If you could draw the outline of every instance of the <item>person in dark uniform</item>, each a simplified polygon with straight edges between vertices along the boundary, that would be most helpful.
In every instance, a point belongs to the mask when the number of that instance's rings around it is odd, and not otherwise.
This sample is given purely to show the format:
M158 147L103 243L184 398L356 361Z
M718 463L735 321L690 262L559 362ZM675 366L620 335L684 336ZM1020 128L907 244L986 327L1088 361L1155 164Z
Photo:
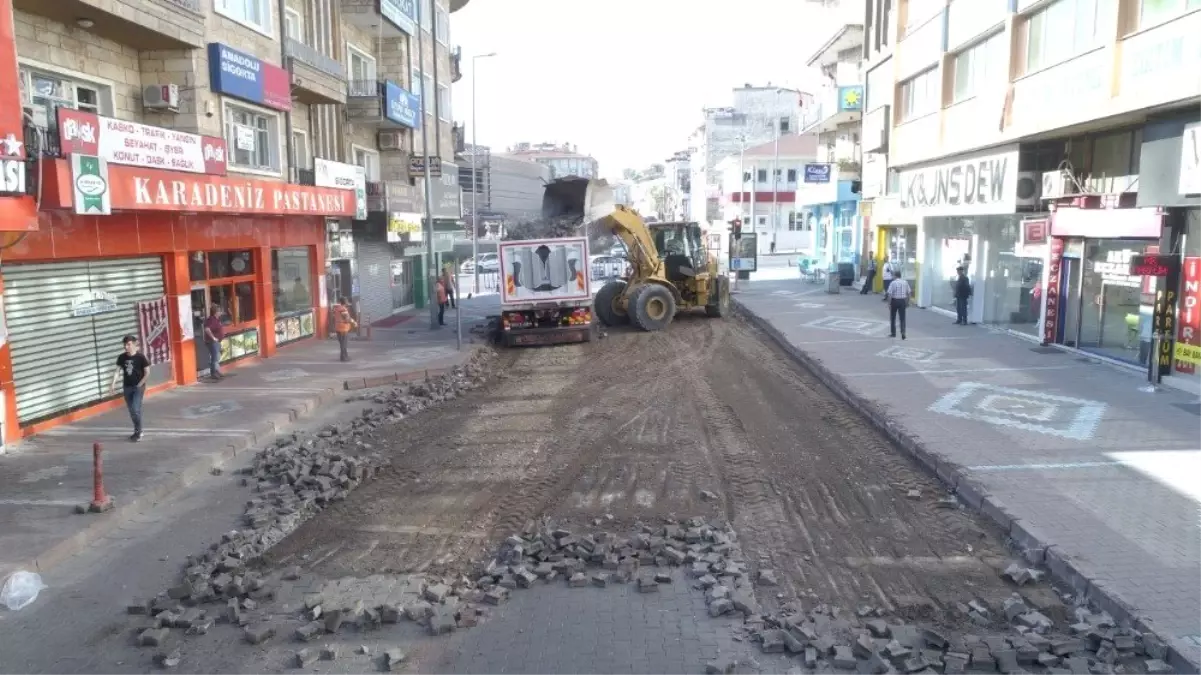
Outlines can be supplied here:
M132 335L128 335L123 338L124 351L116 358L116 369L109 387L110 394L115 392L118 380L122 381L124 399L134 428L129 440L135 442L140 441L143 435L142 416L142 406L150 363L146 356L139 351L138 339Z
M970 281L967 276L965 267L961 265L956 270L958 275L955 281L954 294L957 319L955 325L967 325L968 301L972 294L972 287Z

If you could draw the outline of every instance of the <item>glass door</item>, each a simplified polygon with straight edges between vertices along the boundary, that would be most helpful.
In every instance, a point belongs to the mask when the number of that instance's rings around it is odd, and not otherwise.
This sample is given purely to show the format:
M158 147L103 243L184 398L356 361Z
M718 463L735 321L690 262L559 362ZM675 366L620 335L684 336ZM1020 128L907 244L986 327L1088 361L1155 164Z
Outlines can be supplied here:
M207 287L196 287L191 290L191 318L193 329L196 357L197 373L208 371L211 366L209 353L205 343L203 323L209 307Z

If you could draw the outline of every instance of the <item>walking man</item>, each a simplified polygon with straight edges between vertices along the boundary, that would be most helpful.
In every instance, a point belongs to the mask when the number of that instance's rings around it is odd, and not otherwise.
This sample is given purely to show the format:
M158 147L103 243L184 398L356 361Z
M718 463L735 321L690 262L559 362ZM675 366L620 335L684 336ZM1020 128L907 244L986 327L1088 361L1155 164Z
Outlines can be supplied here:
M210 373L213 380L221 380L224 376L220 371L221 341L224 336L224 326L220 317L220 307L216 303L210 306L210 311L203 324L204 338L210 361Z
M889 305L890 327L890 337L896 338L897 332L897 320L899 316L900 324L901 338L906 340L906 310L912 294L912 289L906 280L898 276L889 283L885 293Z
M776 251L776 240L775 242L774 240L770 242L770 254L774 255Z
M348 351L349 332L358 325L351 315L347 298L341 297L334 308L334 315L335 331L340 349L340 361L345 362L351 361Z
M874 258L870 258L869 261L865 279L860 294L863 295L867 294L872 291L873 284L877 271L877 263Z
M114 393L118 379L122 379L124 399L135 430L128 440L136 443L143 437L142 416L142 406L145 390L145 386L150 364L146 356L139 351L138 339L132 335L126 335L123 339L124 350L117 358L116 363L117 367L111 382L109 391L110 395Z
M448 292L443 278L439 277L436 283L436 298L439 306L438 317L439 326L445 326L444 316L448 298Z
M955 282L954 294L957 318L955 324L958 325L967 325L968 301L973 293L970 281L967 276L965 267L961 265L957 267L957 278Z

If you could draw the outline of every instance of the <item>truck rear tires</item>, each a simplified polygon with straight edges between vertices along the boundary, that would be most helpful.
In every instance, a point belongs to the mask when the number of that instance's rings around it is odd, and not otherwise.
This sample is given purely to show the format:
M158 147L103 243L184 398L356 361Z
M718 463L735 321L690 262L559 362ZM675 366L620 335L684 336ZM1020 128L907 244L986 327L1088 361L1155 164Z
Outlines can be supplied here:
M675 299L668 289L660 285L651 283L636 288L631 295L629 301L630 317L635 326L645 331L657 331L666 328L673 320L676 309Z
M721 318L728 315L730 303L729 280L725 275L714 278L715 304L705 305L705 311L707 316L715 318Z
M615 280L605 284L597 294L594 300L594 310L599 320L606 326L615 326L624 325L630 321L628 313L619 305L618 300L624 292L627 284L623 281Z

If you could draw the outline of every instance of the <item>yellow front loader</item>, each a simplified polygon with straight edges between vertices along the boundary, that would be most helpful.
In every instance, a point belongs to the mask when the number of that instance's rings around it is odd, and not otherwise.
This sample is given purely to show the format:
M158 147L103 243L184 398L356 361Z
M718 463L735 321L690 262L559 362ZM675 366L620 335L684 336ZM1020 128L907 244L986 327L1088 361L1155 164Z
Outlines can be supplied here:
M581 179L544 197L544 212L549 200L556 200L563 211L582 212L590 235L603 230L622 240L626 247L631 271L626 279L608 282L596 295L594 305L596 315L604 324L612 326L630 323L645 331L661 330L669 324L679 310L703 308L709 317L722 317L728 313L730 298L728 277L719 273L718 261L706 248L701 229L695 222L672 222L647 224L637 212L625 206L614 204L612 189L603 181L585 181Z

